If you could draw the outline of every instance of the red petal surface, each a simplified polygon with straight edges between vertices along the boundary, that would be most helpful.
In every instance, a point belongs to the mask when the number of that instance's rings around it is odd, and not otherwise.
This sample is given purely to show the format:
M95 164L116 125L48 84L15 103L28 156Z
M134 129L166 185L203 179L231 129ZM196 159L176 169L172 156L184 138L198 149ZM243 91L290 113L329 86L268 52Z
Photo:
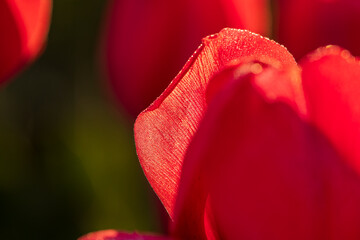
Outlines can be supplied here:
M177 191L184 155L190 142L207 107L205 93L209 79L227 65L237 61L248 59L257 59L280 67L297 66L293 58L283 47L272 41L247 31L231 29L224 29L219 34L207 37L197 51L189 60L181 71L161 96L147 109L138 116L134 128L137 151L142 167L150 183L171 216Z
M165 0L155 1L148 1L128 0L122 1L114 0L109 3L107 23L104 42L104 49L105 71L109 78L113 89L121 103L134 118L161 94L199 44L201 38L219 31L225 27L234 27L241 28L264 34L268 28L268 21L263 20L268 16L265 0L248 1L244 0L202 0L194 1L190 0L172 1Z
M51 12L52 4L52 0L13 0L18 9L18 14L20 14L22 21L22 26L24 29L26 36L26 48L30 57L34 57L41 51L48 32Z
M193 205L193 212L197 212L196 207L204 207L204 200L211 216L204 220L191 218L190 210L180 221L179 232L191 237L198 232L200 222L205 222L205 233L209 232L220 239L359 239L360 235L360 177L345 164L324 136L305 122L300 116L294 105L289 89L285 91L274 91L269 83L263 84L263 77L276 86L279 78L282 74L270 69L264 69L263 73L256 75L250 74L231 83L213 99L195 137L190 146L184 165L180 193L189 193L179 196L187 205L189 209Z
M51 8L52 2L49 0L4 0L0 2L0 33L2 37L0 39L0 82L2 82L10 77L19 70L26 64L34 59L42 49L48 31L51 12Z
M334 46L320 49L306 58L302 63L304 92L308 103L309 113L311 120L329 139L334 144L350 165L356 169L360 174L360 97L360 65L359 61L352 57L348 51Z
M335 44L350 50L354 55L360 55L360 31L358 30L360 25L360 1L356 0L278 0L277 17L275 21L278 25L276 36L278 36L278 42L285 45L289 50L297 59L314 50L320 46L324 46L330 44Z
M132 233L120 232L113 230L105 230L101 231L90 233L79 238L78 240L162 240L171 239L167 237L158 236L154 235L148 235L150 234L145 235L136 233Z
M209 206L208 192L210 187L208 181L205 177L207 167L203 165L207 155L208 148L219 148L218 151L226 151L227 148L218 141L219 146L215 145L209 145L209 141L213 141L212 137L217 138L212 134L213 129L219 130L223 127L225 131L237 126L232 126L235 124L244 124L238 119L233 124L225 126L220 122L212 122L212 126L206 125L207 132L197 133L193 141L190 145L184 163L175 215L175 234L185 238L204 238L204 235L218 237L216 231L212 226L213 218L212 210ZM283 71L259 62L249 62L228 68L211 80L208 87L208 91L209 111L213 111L211 109L224 107L224 100L219 101L219 95L226 99L231 92L233 87L242 82L248 82L251 78L271 102L279 98L283 99L290 106L302 115L306 113L300 78L300 70L296 67ZM237 115L240 107L245 104L249 104L248 108L258 107L247 101L238 106L232 105L233 109L228 108L224 109L225 113L228 117ZM218 94L209 95L209 90L219 85L219 81L224 85L218 89ZM238 137L235 131L226 142L231 141L237 142ZM204 120L201 124L199 131L204 128L203 124L207 124L209 114L206 113ZM221 156L217 160L219 165L224 163ZM231 101L231 94L227 100ZM242 95L241 90L237 94ZM218 114L225 114L221 112Z

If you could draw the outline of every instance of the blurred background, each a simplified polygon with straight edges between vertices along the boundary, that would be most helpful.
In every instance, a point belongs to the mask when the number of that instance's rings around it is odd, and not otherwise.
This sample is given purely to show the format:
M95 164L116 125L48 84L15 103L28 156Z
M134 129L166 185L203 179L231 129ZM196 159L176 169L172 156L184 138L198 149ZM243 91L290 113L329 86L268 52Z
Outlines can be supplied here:
M132 123L116 104L107 88L107 84L100 74L97 59L99 39L106 1L92 0L62 0L53 2L52 20L46 49L39 59L24 71L0 88L0 213L0 235L2 239L74 239L91 231L106 229L115 229L159 232L160 228L156 208L156 198L146 180L136 157Z

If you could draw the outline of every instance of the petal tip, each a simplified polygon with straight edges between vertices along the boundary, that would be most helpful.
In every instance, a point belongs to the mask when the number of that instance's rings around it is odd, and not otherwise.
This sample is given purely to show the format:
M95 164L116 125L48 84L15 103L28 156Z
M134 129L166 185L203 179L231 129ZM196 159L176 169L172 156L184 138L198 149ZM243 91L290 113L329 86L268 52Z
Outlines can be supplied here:
M349 63L360 63L360 59L352 55L350 51L339 46L335 45L326 45L328 46L321 47L310 53L306 56L302 62L305 60L305 61L314 62L328 56L336 56L340 57L345 60Z

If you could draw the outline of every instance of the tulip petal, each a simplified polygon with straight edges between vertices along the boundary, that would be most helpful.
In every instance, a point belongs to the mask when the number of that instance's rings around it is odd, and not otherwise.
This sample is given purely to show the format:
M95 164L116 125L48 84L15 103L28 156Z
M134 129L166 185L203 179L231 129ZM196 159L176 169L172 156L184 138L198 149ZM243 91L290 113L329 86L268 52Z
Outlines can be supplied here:
M172 1L163 0L147 2L135 0L112 0L109 5L107 22L104 40L104 70L118 99L128 113L135 117L160 95L199 44L200 39L225 27L233 27L245 29L262 34L268 33L268 10L266 6L266 0L249 1L245 0L200 0L194 1L190 0Z
M263 85L262 77L276 85L280 75L270 69L265 69L263 73L246 75L231 83L213 99L189 148L184 163L182 179L179 192L179 199L176 212L184 216L175 219L177 233L187 237L198 236L200 217L196 219L191 215L191 207L194 213L199 211L198 207L210 212L210 219L203 219L205 232L209 232L218 239L359 239L360 231L358 227L360 223L360 176L346 165L324 136L304 120L302 114L295 108L289 95L280 91L271 92L273 88L268 85ZM207 212L203 213L202 218L208 217Z
M26 49L30 57L34 57L41 51L48 32L52 6L51 0L13 0L17 7L19 16L22 20L22 26L26 35Z
M5 0L0 2L0 32L2 37L0 39L0 82L4 81L10 77L19 70L26 64L34 59L41 52L48 31L51 12L51 0Z
M334 144L350 165L360 173L360 100L360 62L350 55L349 51L333 46L319 49L302 61L304 90L309 109L309 113L311 120L329 139Z
M104 230L102 231L101 231L90 233L79 238L78 240L162 240L171 239L167 237L158 236L148 234L146 235L136 233L132 233L120 232L113 230Z
M206 98L206 90L210 78L226 66L238 61L257 60L271 64L280 68L296 66L294 59L285 48L270 40L244 30L224 29L218 34L203 39L203 43L160 97L148 108L138 116L134 127L136 147L140 162L147 178L172 218L173 214L174 201L176 196L184 155L190 142L207 107Z
M360 49L359 45L360 39L360 31L358 31L360 24L360 2L357 0L277 0L277 11L275 23L278 23L278 32L274 35L278 36L277 41L285 45L297 60L309 52L314 50L320 46L324 46L330 44L335 44L350 50L354 55L360 55Z
M209 235L216 237L216 230L212 229L212 218L213 214L209 205L208 193L209 183L203 178L206 167L203 166L201 160L205 161L202 154L207 151L208 143L207 137L204 136L200 137L196 134L193 141L196 142L190 144L184 163L179 192L176 205L174 233L184 238L203 238L205 233L209 238ZM274 101L279 98L290 106L301 116L306 116L305 102L304 100L300 78L300 71L296 66L292 69L281 70L269 65L258 62L249 62L230 67L214 77L210 82L208 88L208 99L210 96L208 111L213 108L223 106L223 102L218 102L218 95L224 95L223 91L229 91L229 85L230 88L238 82L253 81L257 84L257 86L269 100ZM219 122L219 126L215 124L208 129L206 134L211 135L212 129L227 128ZM217 94L211 93L213 88L218 86L219 82L224 86L219 89ZM235 106L228 114L236 115L240 106ZM228 140L236 142L238 136L234 135ZM251 108L251 102L248 101L242 104L249 104L248 108ZM219 145L219 151L226 151L220 147ZM204 121L208 118L206 113ZM220 164L223 160L218 159ZM201 122L200 126L205 124ZM237 124L241 124L240 120ZM232 128L231 124L228 128ZM218 146L210 146L216 148Z

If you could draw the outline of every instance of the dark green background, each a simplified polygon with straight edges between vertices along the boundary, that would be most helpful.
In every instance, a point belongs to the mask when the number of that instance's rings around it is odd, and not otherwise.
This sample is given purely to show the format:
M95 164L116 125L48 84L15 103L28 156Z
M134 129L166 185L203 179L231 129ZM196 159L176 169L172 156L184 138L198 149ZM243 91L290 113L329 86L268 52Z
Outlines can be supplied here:
M159 231L159 222L157 214L155 197L142 172L136 156L133 137L132 123L121 110L108 92L106 80L99 71L99 43L101 36L106 0L54 0L52 21L45 51L31 66L7 83L1 86L0 93L0 231L1 239L74 239L90 231L112 228L116 229L146 231Z

